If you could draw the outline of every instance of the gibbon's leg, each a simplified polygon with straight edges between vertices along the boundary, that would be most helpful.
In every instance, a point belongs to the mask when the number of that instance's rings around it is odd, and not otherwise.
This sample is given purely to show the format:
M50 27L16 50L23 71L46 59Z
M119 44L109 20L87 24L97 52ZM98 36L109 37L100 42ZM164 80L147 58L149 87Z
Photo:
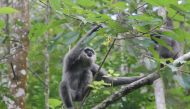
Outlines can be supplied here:
M67 109L74 109L73 106L71 94L69 91L69 88L67 84L62 81L60 84L60 95L62 98L62 99L64 102Z

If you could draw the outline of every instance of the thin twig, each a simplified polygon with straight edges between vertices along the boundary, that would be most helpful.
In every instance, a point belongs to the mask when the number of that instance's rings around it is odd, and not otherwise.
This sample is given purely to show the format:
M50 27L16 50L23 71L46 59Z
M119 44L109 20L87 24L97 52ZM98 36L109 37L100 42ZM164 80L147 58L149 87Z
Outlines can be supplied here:
M117 39L114 39L111 46L110 47L103 60L99 67L98 71L97 72L94 77L94 80L96 78L100 70L105 62L106 59L108 55L113 47L116 40Z
M17 84L18 78L14 69L13 64L12 62L10 63L13 75L13 80L17 80L16 81Z
M131 12L134 12L143 7L148 3L144 3L144 4L138 7Z
M77 20L83 22L82 20L72 15L69 15L65 13L61 13L67 17ZM89 24L93 24L95 23L89 22L85 22Z
M48 5L42 1L40 0L38 1L47 7L49 7L49 5Z
M142 36L139 35L139 36L131 34L127 34L130 35L134 35L131 37L121 37L117 38L119 37L113 39L120 40L131 39L139 37L144 37Z
M105 62L106 59L108 55L113 47L116 40L117 39L114 39L111 46L110 47L105 56L102 62L99 67L97 72L95 74L93 78L94 81L95 79L99 73L100 70ZM83 101L81 102L80 107L81 108L85 102L87 98L87 97L89 94L91 90L88 90L84 97Z
M45 86L43 87L47 87L47 86L43 80L42 78L41 80L41 78L38 74L34 72L29 68L28 69L32 74L33 75L36 77L37 77L37 79Z
M178 71L190 74L190 71L186 71L182 70L179 69Z

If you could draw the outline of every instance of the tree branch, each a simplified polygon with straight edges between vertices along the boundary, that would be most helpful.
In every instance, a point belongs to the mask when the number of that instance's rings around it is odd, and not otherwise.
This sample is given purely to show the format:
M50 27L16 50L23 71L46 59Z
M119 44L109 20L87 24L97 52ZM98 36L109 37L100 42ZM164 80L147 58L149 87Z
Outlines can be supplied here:
M134 82L122 88L118 91L113 94L100 103L91 109L104 109L118 100L122 97L139 88L145 85L148 85L153 82L160 77L159 73L155 72L151 74L150 74L145 77ZM181 56L172 63L174 66L179 67L185 63L185 62L190 60L190 52L187 53Z
M177 67L179 67L183 65L185 63L187 62L185 61L190 61L190 52L187 53L179 57L178 59L174 60L173 65Z
M154 73L150 74L147 76L132 83L122 88L118 91L113 94L109 97L104 100L104 101L92 108L93 109L105 109L105 108L121 98L122 97L135 90L136 89L137 89L145 85L147 85L151 83L155 80L159 78L161 76L157 73Z

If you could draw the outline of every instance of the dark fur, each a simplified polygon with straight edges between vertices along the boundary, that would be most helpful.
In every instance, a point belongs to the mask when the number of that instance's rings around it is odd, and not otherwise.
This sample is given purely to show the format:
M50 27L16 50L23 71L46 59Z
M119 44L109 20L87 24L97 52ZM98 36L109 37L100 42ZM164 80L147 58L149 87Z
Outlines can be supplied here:
M161 59L162 58L170 58L175 59L179 57L181 52L181 47L180 43L169 37L167 37L160 34L162 33L157 33L159 34L151 34L151 39L155 42L156 46L155 44L155 49L158 53ZM167 47L163 46L156 41L155 38L157 38L163 40L170 48L171 46L171 50L170 51Z

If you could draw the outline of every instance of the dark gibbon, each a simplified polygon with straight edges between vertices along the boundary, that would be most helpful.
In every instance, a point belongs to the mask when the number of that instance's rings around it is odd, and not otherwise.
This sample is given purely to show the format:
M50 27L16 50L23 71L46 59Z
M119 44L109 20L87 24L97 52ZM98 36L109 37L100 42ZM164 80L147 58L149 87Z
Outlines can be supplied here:
M154 48L158 53L160 57L161 58L165 58L165 59L167 58L171 58L175 60L176 59L181 55L181 44L175 40L170 37L165 36L160 33L162 32L158 32L156 33L152 33L151 35L151 39L155 44ZM166 43L168 47L171 47L171 49L167 48L167 47L160 44L159 43L157 40L161 40L165 42L165 45ZM169 63L168 61L167 63Z

